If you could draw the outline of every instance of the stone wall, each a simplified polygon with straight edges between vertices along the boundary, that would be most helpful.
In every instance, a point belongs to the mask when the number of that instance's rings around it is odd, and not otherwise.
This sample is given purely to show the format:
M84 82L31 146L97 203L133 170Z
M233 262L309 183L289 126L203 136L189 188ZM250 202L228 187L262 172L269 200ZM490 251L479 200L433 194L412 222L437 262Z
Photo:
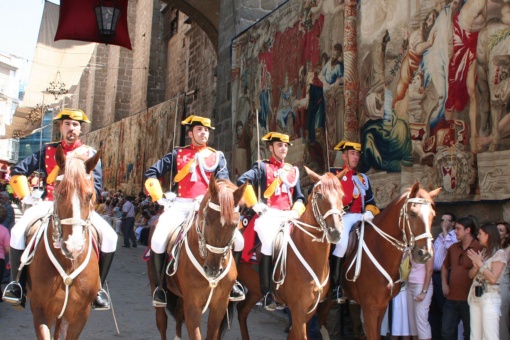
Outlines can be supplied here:
M216 101L216 106L214 119L217 126L215 144L219 150L223 150L229 164L229 169L231 170L232 149L234 136L232 132L233 128L231 105L231 41L236 36L281 5L287 0L241 0L237 1L225 0L221 0L219 36Z

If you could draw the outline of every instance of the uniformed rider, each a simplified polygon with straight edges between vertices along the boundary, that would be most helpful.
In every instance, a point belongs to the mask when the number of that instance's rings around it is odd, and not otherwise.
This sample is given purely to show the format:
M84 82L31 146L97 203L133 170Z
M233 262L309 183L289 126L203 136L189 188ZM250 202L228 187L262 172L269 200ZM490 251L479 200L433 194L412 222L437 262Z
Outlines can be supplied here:
M187 134L191 141L190 145L183 147L178 147L158 161L145 172L145 186L151 197L152 201L167 206L169 198L165 198L160 183L158 179L170 172L173 176L174 188L176 196L170 206L160 217L151 240L151 257L153 276L156 288L153 294L153 307L166 307L166 293L164 289L159 288L160 279L164 268L167 244L170 233L182 224L193 210L200 202L208 188L210 176L213 172L216 179L230 179L224 154L207 146L210 129L214 129L209 118L192 115L180 123L188 128ZM237 228L234 245L234 259L238 265L244 245L244 240ZM245 296L242 286L236 281L230 296L230 301L239 301L244 300Z
M301 189L298 168L284 162L290 145L289 136L285 134L274 132L270 132L261 139L267 143L271 156L269 160L257 161L252 168L239 177L237 184L241 185L247 181L251 183L247 188L244 196L247 206L255 211L258 215L254 228L261 242L261 260L259 266L260 287L264 298L263 304L266 310L275 310L276 306L271 290L273 242L281 224L287 221L299 218L305 210L304 199ZM263 195L262 202L258 202L255 193L259 188Z
M11 278L12 282L8 284L4 291L3 299L19 309L25 308L25 284L24 275L20 274L18 283L17 279L22 255L26 246L25 234L28 227L32 225L35 221L51 213L53 206L53 196L54 182L57 176L59 169L56 163L55 157L57 146L61 146L65 154L73 152L81 155L85 155L89 158L96 154L96 150L83 144L79 138L81 131L82 124L91 122L82 110L74 109L64 109L53 119L60 122L60 132L62 136L62 141L48 144L40 151L33 154L11 168L11 177L10 184L23 203L31 205L12 229L11 234L10 248ZM110 308L109 296L103 288L107 275L115 253L117 242L117 235L110 225L98 214L94 210L90 217L90 222L97 231L99 237L100 249L99 270L101 286L96 298L92 305L93 309L104 310ZM42 172L47 179L46 194L44 201L40 202L40 198L31 196L29 189L27 177L36 171ZM99 161L93 171L95 191L98 198L102 188L102 177L101 162Z
M364 174L356 171L361 155L361 144L354 142L346 141L342 141L334 147L334 150L342 152L341 156L344 163L343 168L331 168L330 172L337 174L346 169L348 170L340 180L344 193L343 202L345 214L343 217L343 231L340 240L336 245L331 258L331 265L332 299L342 304L345 300L343 292L340 286L341 263L347 249L350 231L353 225L360 220L371 221L379 212L375 202L369 178Z

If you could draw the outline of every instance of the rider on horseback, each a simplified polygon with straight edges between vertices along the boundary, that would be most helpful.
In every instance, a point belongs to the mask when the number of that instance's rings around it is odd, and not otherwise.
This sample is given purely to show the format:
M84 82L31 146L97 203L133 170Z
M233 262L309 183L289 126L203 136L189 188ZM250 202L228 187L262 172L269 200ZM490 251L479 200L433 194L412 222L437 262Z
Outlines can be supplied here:
M288 149L292 145L289 141L289 136L281 133L271 132L262 138L268 145L271 155L270 160L257 161L252 168L239 177L237 184L241 185L248 180L263 192L263 202L258 203L252 186L247 187L245 194L245 200L248 208L252 208L258 215L265 215L269 218L256 218L255 229L262 243L259 270L261 292L264 296L264 309L269 310L275 310L276 304L271 292L271 285L273 242L276 233L283 220L298 219L305 210L304 197L301 191L298 168L284 162ZM282 211L288 212L282 220ZM273 214L275 210L281 211L279 214ZM268 209L270 207L275 209Z
M331 273L332 299L342 304L346 299L340 286L341 270L341 263L347 249L350 231L353 225L360 220L371 221L379 212L374 199L370 182L368 178L365 174L357 172L356 169L360 159L361 151L361 144L348 141L342 141L333 149L342 152L342 157L344 164L343 168L330 168L330 172L337 174L346 169L348 170L340 181L344 192L343 203L346 214L343 217L343 230L340 241L336 245L331 258Z
M60 145L66 154L70 152L80 152L91 157L97 153L93 148L82 144L79 138L82 123L90 123L90 121L82 110L70 109L64 109L53 120L61 122L60 131L63 140L59 142L46 144L42 150L33 154L11 168L11 179L10 183L15 192L24 204L32 205L11 230L10 254L11 270L11 281L4 290L3 300L22 310L25 305L25 275L19 272L21 258L26 246L25 233L36 221L49 214L53 207L53 195L54 183L59 170L55 159L56 149ZM109 296L103 288L107 275L115 253L117 242L117 235L110 225L98 214L94 210L90 217L91 223L98 233L101 246L99 265L99 271L101 286L93 305L94 309L104 310L110 308ZM40 198L32 196L29 191L27 177L35 171L43 172L47 179L46 194L45 201L37 203ZM96 195L100 194L102 187L102 177L101 162L98 162L93 172Z
M214 173L216 179L229 179L228 171L224 154L206 146L209 138L209 129L214 129L209 118L192 115L180 123L188 127L188 135L192 143L188 146L176 148L148 169L144 174L145 186L151 197L153 202L157 202L166 207L169 203L168 199L164 197L160 183L158 179L170 172L176 176L172 178L175 185L174 189L177 196L171 205L160 217L151 240L151 258L153 275L156 288L153 294L153 307L164 307L167 303L165 290L159 287L162 273L165 263L166 250L170 233L181 225L193 211L196 201L201 199L208 189L210 174ZM234 258L238 265L244 245L244 240L240 232L236 230L234 249ZM244 300L245 296L241 285L236 281L230 296L230 301L239 301Z

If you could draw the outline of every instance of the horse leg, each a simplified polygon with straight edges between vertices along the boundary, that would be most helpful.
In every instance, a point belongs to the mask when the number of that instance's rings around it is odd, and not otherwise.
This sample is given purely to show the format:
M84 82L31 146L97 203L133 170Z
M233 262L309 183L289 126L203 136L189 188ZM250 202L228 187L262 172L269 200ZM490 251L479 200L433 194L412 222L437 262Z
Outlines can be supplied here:
M296 340L307 339L307 321L306 312L307 310L305 306L299 306L302 308L295 308L291 309L292 321L292 327L288 335L287 340L295 339Z
M367 340L380 340L380 330L384 313L384 308L382 311L374 306L366 308L362 307L364 319L364 327Z
M214 304L214 306L211 305L209 312L207 328L207 332L206 339L211 340L220 340L220 327L225 314L226 314L227 310L228 303L228 299L226 299L225 302L221 301Z
M252 309L261 298L261 294L257 291L255 292L250 289L247 294L245 300L238 303L237 307L238 313L238 319L240 327L241 334L242 340L250 340L247 323L248 316Z
M43 308L39 308L32 305L33 322L36 335L39 340L51 340L51 333L50 328L53 324L48 321Z
M201 312L200 308L189 303L190 304L184 304L184 317L186 321L186 326L190 340L201 340L200 324L201 320Z
M168 317L166 313L165 308L155 308L155 312L156 320L157 327L160 334L160 339L162 340L166 340L166 336L167 326Z
M87 310L84 314L84 316L75 318L74 322L71 324L70 322L67 330L67 334L65 338L66 340L70 340L79 339L80 335L84 328L89 316L90 310L89 308L87 313Z

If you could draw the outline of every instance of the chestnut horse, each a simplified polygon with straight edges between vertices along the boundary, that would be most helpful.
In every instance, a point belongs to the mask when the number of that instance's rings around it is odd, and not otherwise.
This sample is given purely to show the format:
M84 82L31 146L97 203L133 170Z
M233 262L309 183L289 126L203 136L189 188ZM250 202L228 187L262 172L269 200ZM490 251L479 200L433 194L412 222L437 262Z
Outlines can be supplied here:
M366 221L357 234L352 232L343 267L342 284L346 296L360 304L363 311L365 333L369 340L380 340L380 329L386 308L391 299L397 295L400 290L400 277L399 268L401 263L403 252L407 247L411 253L414 261L418 263L425 263L431 258L433 251L431 227L435 212L432 198L439 194L440 188L430 192L423 190L417 182L410 191L397 198L378 214L370 225ZM320 319L326 317L322 315Z
M202 315L209 307L209 315L207 325L207 339L219 339L228 324L226 313L228 307L230 311L228 317L232 318L233 304L229 303L229 296L237 276L237 270L231 251L234 240L234 233L240 221L239 206L243 196L246 184L239 188L227 180L216 180L212 174L209 183L209 188L202 200L197 214L184 237L183 245L176 261L176 268L171 276L166 275L166 288L170 290L167 294L168 308L176 320L176 339L180 339L182 322L185 321L188 333L190 339L201 339L200 326ZM161 339L166 339L167 315L164 308L156 308L156 320ZM149 274L152 290L155 288L151 269ZM149 260L148 269L152 267Z
M343 207L342 203L343 193L338 177L330 173L320 176L305 167L308 175L315 184L309 196L309 202L305 211L298 221L294 221L288 243L284 243L283 252L273 256L281 259L281 254L286 254L286 261L277 261L273 277L276 284L275 291L277 299L288 305L292 315L292 327L287 339L306 339L306 324L313 315L319 301L324 298L329 289L329 264L328 260L331 244L339 241L342 230L342 221ZM239 279L249 289L245 300L239 303L237 307L242 339L249 339L247 319L252 308L262 297L260 290L258 273L250 263L241 263L239 270ZM343 172L338 175L343 177Z
M66 339L78 339L87 321L92 303L96 297L100 284L97 255L93 249L91 232L90 215L94 209L95 193L92 171L100 159L100 152L88 160L73 156L66 156L59 145L56 151L56 160L59 170L54 192L54 208L46 228L42 232L41 240L28 269L28 294L37 339L51 339L51 328L55 322L54 339L58 339L60 334Z

